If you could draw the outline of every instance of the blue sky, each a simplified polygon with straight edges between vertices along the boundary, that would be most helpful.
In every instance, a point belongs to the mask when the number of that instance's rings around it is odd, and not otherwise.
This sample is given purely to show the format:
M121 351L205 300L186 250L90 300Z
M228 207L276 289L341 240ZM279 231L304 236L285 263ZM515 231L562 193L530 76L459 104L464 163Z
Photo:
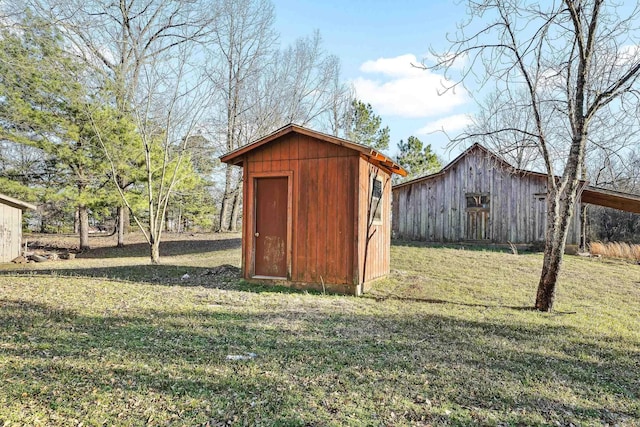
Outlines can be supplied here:
M449 1L317 0L273 0L276 16L276 29L281 35L281 43L285 45L318 29L323 37L323 45L327 52L337 55L341 59L343 77L354 85L359 98L370 103L391 131L392 145L388 154L395 155L397 142L411 135L417 136L426 143L431 143L436 152L446 161L455 156L460 150L444 151L448 140L440 133L428 133L443 127L452 135L458 134L475 107L469 94L462 89L439 97L438 90L445 79L442 75L412 68L411 63L420 61L427 56L430 45L440 51L447 48L446 33L455 31L456 26L464 17L464 6Z

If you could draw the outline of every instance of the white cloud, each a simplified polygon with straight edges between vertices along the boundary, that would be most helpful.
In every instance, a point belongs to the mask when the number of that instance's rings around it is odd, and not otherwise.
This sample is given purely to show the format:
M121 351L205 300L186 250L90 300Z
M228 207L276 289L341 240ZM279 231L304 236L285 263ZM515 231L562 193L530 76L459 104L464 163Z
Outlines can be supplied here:
M378 73L394 77L420 77L426 72L420 68L416 67L421 65L414 55L410 54L406 54L391 58L381 58L364 62L360 67L360 71L367 73Z
M424 135L439 131L444 131L449 134L453 134L463 129L468 125L472 123L472 119L470 115L466 114L457 114L451 116L445 117L429 123L416 131L416 134L420 135Z
M377 114L410 118L416 118L429 117L447 114L456 107L466 104L469 100L467 92L461 87L444 92L444 88L452 83L440 75L427 70L423 70L412 66L420 63L413 54L407 54L391 58L382 58L372 61L367 61L361 65L360 70L366 74L375 74L375 78L358 76L353 82L358 98L372 105Z

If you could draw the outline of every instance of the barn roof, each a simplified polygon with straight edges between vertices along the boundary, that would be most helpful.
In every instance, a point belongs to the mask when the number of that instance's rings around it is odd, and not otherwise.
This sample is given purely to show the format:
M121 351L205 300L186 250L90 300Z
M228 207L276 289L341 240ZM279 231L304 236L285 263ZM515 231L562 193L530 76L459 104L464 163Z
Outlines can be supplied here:
M221 162L242 166L243 158L244 154L263 146L281 137L290 133L295 133L308 136L330 143L345 147L356 151L362 154L368 161L389 171L406 177L407 172L390 158L383 154L367 146L323 133L293 124L289 124L262 138L228 153L220 157Z
M393 186L394 189L435 178L443 175L471 152L475 150L479 150L485 153L489 157L490 157L498 164L511 172L511 173L525 175L537 175L546 178L546 174L538 172L515 168L500 156L494 153L479 143L475 143L465 150L453 160L441 169L439 172L423 176L397 184Z
M24 210L30 209L35 210L38 208L34 205L30 204L0 193L0 203Z
M581 194L581 202L636 213L640 213L640 195L599 188L594 186L586 185ZM450 169L473 150L480 150L493 159L498 163L515 174L539 176L546 179L546 174L538 172L515 168L500 156L478 143L475 143L464 151L458 156L438 172L398 184L393 186L394 189L420 182L429 180L445 174Z
M640 195L615 191L591 186L588 186L583 190L581 198L582 202L600 206L608 207L628 212L640 213Z

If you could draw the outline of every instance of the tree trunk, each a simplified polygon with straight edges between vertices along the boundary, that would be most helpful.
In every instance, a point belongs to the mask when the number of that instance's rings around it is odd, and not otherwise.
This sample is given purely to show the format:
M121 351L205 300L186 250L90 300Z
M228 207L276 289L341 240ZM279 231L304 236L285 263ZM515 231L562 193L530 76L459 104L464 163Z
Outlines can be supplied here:
M587 214L588 206L582 203L580 211L580 250L584 253L587 249L587 225L588 219Z
M238 231L238 225L242 203L242 186L241 181L236 189L233 200L233 209L231 214L231 218L230 227L231 231L236 232Z
M76 208L76 209L74 213L74 233L80 233L79 218L79 208Z
M547 227L543 266L537 292L535 306L537 310L548 312L553 309L556 285L561 268L570 225L574 210L578 184L577 173L561 194L554 192L548 195L549 203L547 217Z
M118 207L117 219L118 223L117 228L117 247L124 247L125 245L124 239L125 229L125 219L128 215L124 213L128 210L123 204Z
M545 247L543 264L541 276L537 291L535 307L538 310L548 312L552 310L554 304L556 284L561 267L563 258L564 245L563 245L555 239L551 241L547 240Z
M160 251L159 246L160 242L159 239L156 239L152 238L152 242L150 244L150 257L151 263L155 265L160 264Z
M123 225L122 223L123 229L122 227L123 231L124 234L128 234L131 232L130 219L130 213L129 209L125 206L123 209Z
M79 235L80 243L79 248L81 251L90 249L89 240L89 232L88 210L86 206L80 205L78 208L78 213Z
M226 165L225 178L225 185L219 219L220 220L219 227L219 231L223 232L227 232L231 230L231 217L234 201L234 196L232 188L233 172L231 165Z

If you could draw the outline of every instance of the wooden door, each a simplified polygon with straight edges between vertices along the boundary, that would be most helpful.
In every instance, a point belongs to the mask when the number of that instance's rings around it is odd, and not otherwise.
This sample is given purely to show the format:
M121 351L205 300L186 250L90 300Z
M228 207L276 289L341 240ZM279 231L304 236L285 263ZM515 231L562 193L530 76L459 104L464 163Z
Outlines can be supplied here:
M546 198L546 193L539 193L534 195L534 219L535 223L534 226L534 230L533 241L545 241L546 229L546 217L547 213Z
M466 196L467 207L466 230L465 236L466 240L476 241L489 240L491 239L490 227L490 199L488 193L467 193Z
M490 240L489 225L489 211L486 209L467 209L467 228L466 239L475 241L478 240Z
M254 276L287 278L287 247L288 177L268 177L255 179L255 196L254 265Z

